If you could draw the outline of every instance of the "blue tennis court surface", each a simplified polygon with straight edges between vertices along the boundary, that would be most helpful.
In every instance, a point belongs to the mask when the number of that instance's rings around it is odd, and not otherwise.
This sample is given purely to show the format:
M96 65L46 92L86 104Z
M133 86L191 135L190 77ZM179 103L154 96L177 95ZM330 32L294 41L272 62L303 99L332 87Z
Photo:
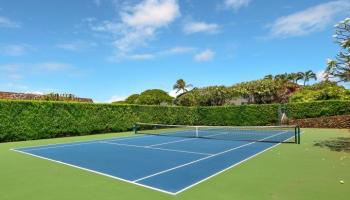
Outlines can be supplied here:
M194 138L169 137L149 135L142 135L130 137L70 143L14 149L15 151L27 154L85 170L103 175L170 194L177 194L219 173L244 161L280 143L274 143L254 141L234 141L210 139ZM281 133L273 133L270 137L281 137ZM290 134L283 134L286 140L290 137Z

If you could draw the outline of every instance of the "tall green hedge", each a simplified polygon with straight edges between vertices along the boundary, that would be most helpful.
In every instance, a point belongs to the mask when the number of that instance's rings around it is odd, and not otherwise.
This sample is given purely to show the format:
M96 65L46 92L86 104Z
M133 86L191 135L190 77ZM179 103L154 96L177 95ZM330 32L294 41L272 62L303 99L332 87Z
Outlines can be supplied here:
M265 105L253 105L231 106L227 106L205 107L198 107L198 119L197 123L203 125L227 125L238 126L261 125L267 125L276 124L278 121L278 104L267 104Z
M82 135L104 132L112 132L131 130L134 123L139 121L146 122L158 123L177 124L181 123L188 124L195 124L197 120L196 118L195 109L180 107L145 106L129 105L96 104L82 103L45 102L31 101L8 101L0 100L0 142L8 141L27 140L67 136Z
M290 118L298 119L309 118L313 118L323 116L330 116L341 115L350 114L350 101L330 100L328 101L319 101L303 103L291 103L287 104L287 108L288 112Z
M278 104L211 107L200 107L148 106L126 105L75 103L53 102L23 101L12 101L0 100L0 142L60 137L66 136L82 135L105 132L112 132L131 130L134 122L142 122L172 124L211 125L265 125L276 124L278 121ZM292 103L287 105L289 117L297 119L304 118L345 114L350 114L350 101L319 101L321 102L303 103Z

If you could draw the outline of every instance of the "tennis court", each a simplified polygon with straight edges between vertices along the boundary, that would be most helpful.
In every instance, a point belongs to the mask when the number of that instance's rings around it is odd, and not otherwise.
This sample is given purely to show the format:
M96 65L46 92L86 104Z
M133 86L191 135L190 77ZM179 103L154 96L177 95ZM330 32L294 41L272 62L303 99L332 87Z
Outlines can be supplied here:
M283 127L235 127L189 126L139 124L135 126L137 135L132 137L117 138L41 146L12 149L15 151L85 170L152 189L174 195L186 190L216 175L284 142L300 143L300 130L296 127L287 126Z

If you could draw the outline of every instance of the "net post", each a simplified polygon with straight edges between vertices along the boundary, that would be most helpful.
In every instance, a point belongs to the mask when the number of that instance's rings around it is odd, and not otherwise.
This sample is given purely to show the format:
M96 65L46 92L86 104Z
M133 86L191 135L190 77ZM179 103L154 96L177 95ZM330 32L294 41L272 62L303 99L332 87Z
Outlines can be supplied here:
M295 128L294 133L294 138L295 144L298 144L298 126L295 126L294 130Z
M134 123L133 128L134 135L135 134L137 134L137 123Z
M200 137L199 136L199 133L197 125L195 128L196 130L195 129L196 133L196 138Z
M300 144L300 138L301 140L300 135L301 130L300 132L300 126L297 126L298 132L298 144Z

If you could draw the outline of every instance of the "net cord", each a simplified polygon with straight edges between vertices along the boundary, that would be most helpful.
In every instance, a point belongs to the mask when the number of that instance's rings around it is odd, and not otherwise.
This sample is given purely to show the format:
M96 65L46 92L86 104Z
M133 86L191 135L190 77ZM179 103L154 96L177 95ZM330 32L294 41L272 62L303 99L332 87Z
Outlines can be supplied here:
M212 127L225 128L263 128L293 128L297 127L292 125L274 126L214 126L196 125L193 126L189 125L173 125L165 124L147 123L137 122L136 125L145 125L156 126L173 127L184 127L200 129L201 128L208 128Z

